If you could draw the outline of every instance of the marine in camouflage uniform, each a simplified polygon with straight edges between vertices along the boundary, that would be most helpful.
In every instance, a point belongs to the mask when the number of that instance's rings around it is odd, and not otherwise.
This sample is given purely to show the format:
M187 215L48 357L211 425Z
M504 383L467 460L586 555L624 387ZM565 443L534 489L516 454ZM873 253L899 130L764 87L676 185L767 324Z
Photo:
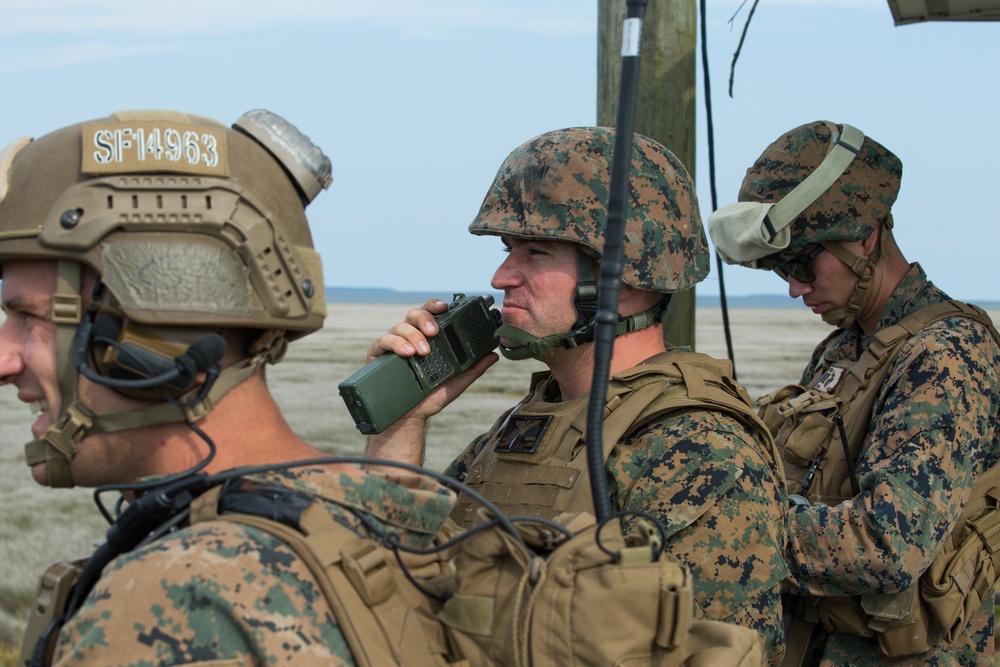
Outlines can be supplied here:
M55 664L105 666L218 664L275 665L356 665L335 614L308 568L286 542L260 529L231 522L207 521L175 532L116 559L107 569L82 608L61 631ZM266 484L292 488L320 498L337 521L364 537L369 529L361 525L356 514L362 511L379 530L392 529L405 547L426 548L447 519L455 496L434 484L406 479L406 486L377 475L330 474L329 470L310 468L247 477Z
M1000 460L997 414L1000 407L1000 353L989 326L965 317L946 317L914 333L891 358L885 378L876 391L854 468L859 489L840 503L797 505L788 516L788 591L816 598L896 593L915 585L958 525L976 479ZM892 235L891 207L899 190L902 166L897 157L869 137L847 146L858 153L839 174L831 173L832 184L819 186L792 211L771 221L776 228L790 218L784 242L769 229L761 238L787 247L767 255L742 232L757 232L761 212L753 203L777 204L828 158L853 128L818 121L793 129L774 142L748 171L739 195L742 204L722 209L709 222L714 242L729 260L775 271L788 281L790 296L798 296L837 329L815 349L800 381L805 388L817 384L831 368L856 362L885 330L927 306L948 301L949 297L930 282L921 267L904 259ZM954 642L949 644L936 623L930 622L929 651L894 658L884 654L876 637L816 628L805 665L993 665L993 603L991 591Z
M660 145L636 134L634 141L618 328L611 368L605 442L612 510L649 514L665 529L665 549L692 569L697 613L706 618L734 622L760 631L769 663L780 663L783 647L779 592L787 571L782 555L785 496L770 437L751 409L744 392L732 379L728 363L663 344L662 323L669 294L695 286L709 271L709 257L692 181L678 159ZM594 511L584 461L582 427L593 367L593 327L596 308L595 269L602 256L614 131L606 128L570 128L537 136L512 152L500 168L470 229L475 235L499 235L509 255L494 275L492 286L505 292L499 337L502 354L513 359L537 358L551 369L532 378L531 393L461 454L446 471L492 499L504 513L553 517L564 511ZM369 454L419 463L423 456L425 422L487 369L491 358L439 389L383 433L369 438ZM425 334L437 333L431 313L442 312L444 303L430 301L374 344L369 358L388 351L410 356L426 346ZM453 518L468 527L480 520L475 503L463 492ZM711 385L712 402L691 398L687 381Z
M303 209L331 180L329 159L298 130L274 114L259 109L242 116L232 129L207 118L165 111L124 112L17 142L0 154L0 261L5 319L0 329L0 383L16 386L19 399L40 409L25 455L37 482L52 486L96 486L121 491L131 503L109 532L81 581L105 571L79 607L73 600L56 644L45 615L62 611L49 601L34 606L28 632L47 635L58 665L298 664L357 664L341 630L314 576L288 545L257 528L220 520L187 523L183 502L174 508L168 490L225 471L317 459L324 454L291 431L265 382L264 365L281 361L289 342L320 329L326 314L321 267ZM258 479L321 498L334 517L360 536L359 515L398 534L402 543L423 547L446 519L455 496L432 484L397 483L347 465L317 465L291 472L266 474ZM177 515L146 520L138 510L159 501ZM122 536L128 534L148 542L132 553ZM25 661L41 643L28 638L21 656Z

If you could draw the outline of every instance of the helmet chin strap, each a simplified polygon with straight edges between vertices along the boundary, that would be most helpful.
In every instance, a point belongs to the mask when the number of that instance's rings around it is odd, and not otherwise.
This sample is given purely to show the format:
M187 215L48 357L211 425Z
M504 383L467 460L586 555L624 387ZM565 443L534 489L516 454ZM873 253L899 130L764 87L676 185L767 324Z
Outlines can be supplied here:
M539 337L508 324L502 324L497 331L498 338L512 340L517 346L512 348L500 343L501 355L512 360L521 360L538 357L559 348L573 349L594 339L597 308L597 283L594 272L593 260L578 244L577 249L578 279L574 301L578 316L570 332ZM655 305L647 310L628 317L620 316L615 332L616 336L645 328L661 321L668 305L670 295L668 294Z
M70 473L69 464L75 454L77 444L80 438L75 435L89 426L92 415L88 409L80 410L77 404L77 374L73 361L73 344L77 328L82 320L83 311L80 293L82 267L79 263L60 260L57 264L57 278L52 307L52 319L56 329L56 362L57 382L60 399L60 412L57 419L40 439L33 440L25 445L27 465L31 466L43 462L47 463L48 484L53 487L74 487Z
M888 259L887 252L883 252L882 239L883 226L887 229L892 229L891 213L876 230L876 242L871 254L866 258L853 254L839 242L826 242L821 245L829 251L852 270L859 277L849 302L846 307L828 311L821 316L824 322L839 328L848 328L855 323L860 312L869 304L874 292L870 289L875 267L881 259Z
M90 435L120 431L164 423L183 422L193 423L205 416L223 396L251 376L268 360L280 358L286 344L282 335L275 336L251 357L223 370L210 386L198 387L174 401L155 404L116 413L98 415L79 398L78 385L80 376L74 361L74 350L77 331L82 319L82 300L80 295L81 265L75 262L58 261L57 286L53 299L53 321L56 326L56 365L60 403L60 413L42 437L25 444L26 461L29 466L46 462L49 486L66 488L76 486L69 467L82 440Z

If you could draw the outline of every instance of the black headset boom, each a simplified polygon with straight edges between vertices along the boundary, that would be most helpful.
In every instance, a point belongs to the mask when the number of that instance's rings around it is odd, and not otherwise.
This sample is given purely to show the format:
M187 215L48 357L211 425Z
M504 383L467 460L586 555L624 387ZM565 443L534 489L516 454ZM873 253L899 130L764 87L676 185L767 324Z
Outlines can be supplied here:
M81 375L94 382L118 390L147 390L169 385L183 389L188 387L200 373L208 371L219 365L226 350L226 343L220 334L212 332L201 335L192 342L183 353L171 359L134 343L118 343L117 339L123 327L122 321L115 317L103 315L97 318L95 324L93 311L88 311L79 325L74 341L74 362ZM90 348L95 342L114 347L125 366L142 370L149 377L117 378L100 374L90 368L87 356Z

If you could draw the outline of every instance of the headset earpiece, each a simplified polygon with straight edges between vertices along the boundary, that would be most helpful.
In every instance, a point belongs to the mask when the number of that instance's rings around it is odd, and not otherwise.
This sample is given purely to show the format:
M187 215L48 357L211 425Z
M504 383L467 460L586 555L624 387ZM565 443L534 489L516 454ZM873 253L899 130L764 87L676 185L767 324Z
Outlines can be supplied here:
M220 363L226 347L222 337L217 333L201 329L141 325L109 312L98 312L91 327L82 325L77 336L87 336L89 341L77 341L77 364L82 374L91 380L109 387L128 397L143 400L164 400L164 391L169 397L178 398L200 384L197 377ZM86 352L90 353L96 367L96 373L87 366ZM81 366L80 351L84 352Z

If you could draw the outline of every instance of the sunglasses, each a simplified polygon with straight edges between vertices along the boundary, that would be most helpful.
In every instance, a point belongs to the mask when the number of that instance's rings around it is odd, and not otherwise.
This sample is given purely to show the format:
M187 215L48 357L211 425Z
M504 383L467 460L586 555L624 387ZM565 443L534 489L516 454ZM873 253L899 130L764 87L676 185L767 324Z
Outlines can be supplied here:
M812 283L817 278L811 269L811 265L817 256L826 249L821 245L817 245L808 252L801 255L786 262L773 266L772 270L784 280L788 282L790 277L794 278L798 281L804 283Z

